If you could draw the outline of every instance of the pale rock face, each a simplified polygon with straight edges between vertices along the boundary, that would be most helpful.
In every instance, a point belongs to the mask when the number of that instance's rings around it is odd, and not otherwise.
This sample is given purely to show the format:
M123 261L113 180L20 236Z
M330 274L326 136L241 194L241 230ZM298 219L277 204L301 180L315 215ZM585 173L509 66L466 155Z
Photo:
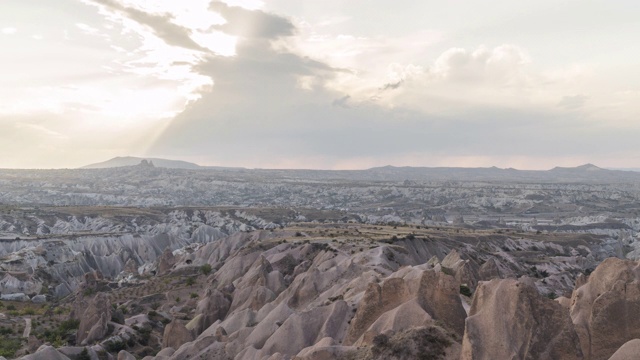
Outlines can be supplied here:
M328 337L339 339L343 338L346 330L348 315L350 309L346 302L342 301L337 301L328 306L318 307L308 311L291 315L274 333L265 343L262 352L270 355L277 352L292 356L297 354L300 350L313 345L323 338Z
M384 313L369 327L354 345L359 346L371 345L375 337L379 334L393 334L399 331L415 327L425 326L432 321L432 317L421 307L416 299L412 299L391 310Z
M495 259L491 258L481 265L478 273L479 277L479 280L486 281L491 280L495 278L502 278L502 275L498 265Z
M248 337L246 338L245 343L253 345L257 349L261 349L264 345L264 344L290 316L294 314L293 310L287 306L285 302L282 302L274 309L269 312L263 320L259 322Z
M634 261L609 258L602 262L589 277L585 284L576 289L572 296L570 313L581 341L582 348L586 359L591 360L607 359L621 346L626 342L633 339L640 338L640 277L640 265Z
M162 345L164 347L178 348L182 345L186 343L194 340L194 336L192 332L187 329L184 323L179 320L174 319L173 321L166 326L164 332L163 336Z
M173 360L196 359L205 359L228 360L233 359L225 352L225 344L216 341L214 337L210 336L204 336L206 337L201 337L194 341L185 343L169 357L167 359Z
M207 289L204 298L198 302L196 309L196 316L203 315L197 328L197 333L200 334L215 322L219 320L223 320L229 310L231 303L228 296L216 289Z
M159 276L168 274L176 263L176 260L170 248L166 248L160 257L157 270L157 274Z
M135 356L124 350L121 350L118 354L117 360L136 360Z
M455 278L462 284L467 285L470 289L475 290L479 278L478 271L478 265L470 260L463 260L459 252L454 249L442 260L441 266L454 272Z
M571 305L571 299L568 298L563 296L561 296L555 299L555 301L556 301L560 304L567 309L570 309Z
M462 347L461 360L518 359L583 359L578 337L566 309L556 302L540 295L534 287L513 279L482 281L474 295L469 316L466 320L465 332Z
M356 349L352 347L341 346L335 342L335 340L331 338L322 338L319 342L312 346L302 349L294 358L294 360L331 360L344 357L351 353L354 353Z
M352 320L343 343L348 346L354 344L373 323L384 313L409 300L410 296L409 290L404 280L400 278L389 278L381 286L375 283L370 283L358 307L356 314Z
M620 347L608 360L637 360L640 356L640 339L635 339L627 342Z
M43 345L33 354L25 356L19 359L23 360L70 360L70 358L64 355L51 346Z
M461 336L464 332L464 322L467 315L462 304L459 294L460 290L460 283L453 277L442 272L437 272L432 270L428 270L423 272L420 282L417 299L422 308L436 320L440 321L447 327Z
M103 338L107 332L107 325L111 318L111 305L107 294L103 293L98 293L88 304L86 308L80 317L80 322L77 334L77 343L84 345L92 343Z

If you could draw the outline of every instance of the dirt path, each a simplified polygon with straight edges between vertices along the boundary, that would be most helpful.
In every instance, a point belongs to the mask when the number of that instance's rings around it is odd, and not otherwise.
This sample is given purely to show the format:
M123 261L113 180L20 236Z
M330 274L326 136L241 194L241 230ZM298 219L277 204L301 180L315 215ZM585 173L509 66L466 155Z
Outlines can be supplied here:
M30 318L24 318L26 325L24 330L23 335L24 338L28 338L30 335L31 330L32 326L32 319Z

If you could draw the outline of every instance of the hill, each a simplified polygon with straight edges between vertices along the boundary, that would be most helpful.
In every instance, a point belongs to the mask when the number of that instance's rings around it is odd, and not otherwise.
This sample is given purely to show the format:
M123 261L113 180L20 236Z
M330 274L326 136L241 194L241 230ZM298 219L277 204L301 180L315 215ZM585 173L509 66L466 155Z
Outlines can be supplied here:
M92 169L111 168L129 166L134 166L140 164L142 160L145 160L153 162L154 166L163 168L184 169L201 169L200 165L194 163L178 160L173 160L157 158L144 158L128 156L126 157L116 157L106 161L83 166L82 169Z

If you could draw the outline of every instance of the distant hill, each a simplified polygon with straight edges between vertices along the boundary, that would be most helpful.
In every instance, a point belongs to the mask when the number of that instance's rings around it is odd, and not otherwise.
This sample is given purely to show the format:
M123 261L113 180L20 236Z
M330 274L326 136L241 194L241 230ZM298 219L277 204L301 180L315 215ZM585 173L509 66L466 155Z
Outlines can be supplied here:
M529 170L503 169L495 167L487 168L453 168L441 167L437 168L417 167L398 167L388 166L368 169L361 172L359 177L365 177L382 180L399 180L403 179L414 180L456 180L479 181L556 182L565 182L569 183L582 182L598 182L602 183L631 182L640 181L640 174L636 172L604 169L591 164L586 164L575 167L556 167L550 170Z
M118 157L102 162L83 166L82 169L89 169L112 168L138 165L144 160L151 161L155 167L179 169L201 169L202 167L197 164L179 160L172 160L157 158L145 158L126 156L128 157Z

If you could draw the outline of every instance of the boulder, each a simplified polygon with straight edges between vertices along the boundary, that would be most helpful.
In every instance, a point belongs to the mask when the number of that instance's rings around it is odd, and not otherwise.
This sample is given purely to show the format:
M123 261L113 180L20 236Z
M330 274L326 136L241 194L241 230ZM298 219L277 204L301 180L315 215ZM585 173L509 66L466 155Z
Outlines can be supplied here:
M0 300L5 301L14 301L25 302L30 301L30 297L23 293L13 293L11 294L4 294L0 295Z
M136 357L124 350L121 350L118 354L117 360L136 360Z
M36 295L30 300L34 303L39 304L46 303L47 299L45 295Z
M534 287L514 279L494 280L487 282L481 282L474 295L469 315L465 323L465 329L460 360L519 359L583 359L579 340L567 311L559 303L540 295Z

